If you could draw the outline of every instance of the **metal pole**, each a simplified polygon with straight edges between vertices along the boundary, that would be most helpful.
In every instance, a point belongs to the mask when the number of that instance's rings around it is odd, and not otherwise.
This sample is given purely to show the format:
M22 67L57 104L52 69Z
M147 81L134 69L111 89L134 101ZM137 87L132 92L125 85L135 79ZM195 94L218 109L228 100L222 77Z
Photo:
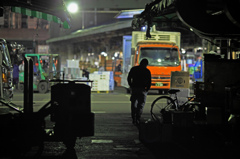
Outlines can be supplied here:
M202 56L202 82L204 82L204 80L205 76L204 78L205 68L204 55L206 52L205 50L206 46L206 40L202 39L202 49L203 47Z
M24 113L33 113L33 62L32 58L28 57L26 58L24 58Z
M0 76L1 74L0 81L0 95L2 99L3 97L3 79L2 76L3 78L2 72L3 74L2 69L2 65L3 61L2 57L2 53L0 53Z
M53 55L50 55L49 58L49 63L48 76L51 81L53 78L53 71L52 70L54 62L53 59Z
M95 6L94 12L95 10L94 15L94 23L96 27L97 24L97 8Z
M227 46L227 50L229 57L230 60L234 59L233 58L231 46L231 39L228 39L227 41L228 45Z
M82 29L84 29L84 12L82 12Z
M60 55L56 57L55 57L57 61L57 65L56 68L57 74L56 79L59 79L60 81L60 77L61 65L61 59Z

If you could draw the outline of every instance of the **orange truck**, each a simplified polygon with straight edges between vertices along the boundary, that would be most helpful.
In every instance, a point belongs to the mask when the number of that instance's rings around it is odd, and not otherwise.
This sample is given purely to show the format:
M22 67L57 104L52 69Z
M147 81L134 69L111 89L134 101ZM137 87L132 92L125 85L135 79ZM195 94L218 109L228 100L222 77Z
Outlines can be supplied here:
M151 32L152 37L147 39L145 32L137 31L133 31L131 36L123 36L123 66L122 70L123 70L121 78L121 85L127 89L127 92L129 92L129 86L127 82L127 76L130 70L134 66L139 65L140 61L144 58L148 59L149 63L148 68L151 72L152 80L151 90L158 90L160 94L171 88L170 87L171 71L181 71L180 45L180 40L181 36L179 32L175 32L157 31Z

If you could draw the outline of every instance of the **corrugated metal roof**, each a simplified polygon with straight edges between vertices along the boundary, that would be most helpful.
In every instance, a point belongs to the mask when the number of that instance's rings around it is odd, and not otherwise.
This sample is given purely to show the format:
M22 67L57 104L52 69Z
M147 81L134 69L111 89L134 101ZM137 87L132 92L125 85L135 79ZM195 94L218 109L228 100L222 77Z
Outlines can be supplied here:
M126 28L131 28L131 24L132 20L128 20L124 21L120 21L115 23L103 25L98 26L90 28L79 30L75 32L72 33L72 34L60 37L50 39L45 42L49 43L58 42L66 40L75 39L73 38L78 38L91 35L107 32L118 30Z

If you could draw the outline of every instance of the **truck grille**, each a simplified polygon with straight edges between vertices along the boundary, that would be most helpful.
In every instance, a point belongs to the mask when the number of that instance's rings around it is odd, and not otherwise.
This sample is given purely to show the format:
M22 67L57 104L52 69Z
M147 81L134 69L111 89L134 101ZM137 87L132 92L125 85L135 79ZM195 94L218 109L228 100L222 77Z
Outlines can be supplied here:
M163 83L162 86L168 86L170 84L166 83ZM151 86L156 86L156 84L154 83L152 83ZM161 86L160 85L160 87L161 87Z
M170 79L170 77L162 76L155 76L157 77L152 77L152 80L163 79Z

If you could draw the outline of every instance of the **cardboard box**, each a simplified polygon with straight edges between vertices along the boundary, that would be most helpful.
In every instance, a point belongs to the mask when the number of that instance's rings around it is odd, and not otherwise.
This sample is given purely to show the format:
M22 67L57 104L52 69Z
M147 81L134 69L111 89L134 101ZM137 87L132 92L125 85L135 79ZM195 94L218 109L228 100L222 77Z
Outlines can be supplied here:
M183 71L176 71L174 72L175 71L171 72L171 89L175 88L179 89L180 88L189 88L189 82L190 78L189 76L189 72Z

